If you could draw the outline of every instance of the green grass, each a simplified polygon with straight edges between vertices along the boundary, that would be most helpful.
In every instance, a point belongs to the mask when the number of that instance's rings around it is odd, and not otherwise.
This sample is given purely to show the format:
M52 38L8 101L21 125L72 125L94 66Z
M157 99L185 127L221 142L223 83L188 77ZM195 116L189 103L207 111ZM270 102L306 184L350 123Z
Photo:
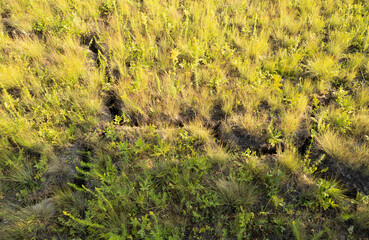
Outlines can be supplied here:
M0 0L0 239L340 239L364 239L368 236L369 126L369 56L368 1L357 0L323 1L301 0L260 1L241 0L167 1L65 0Z

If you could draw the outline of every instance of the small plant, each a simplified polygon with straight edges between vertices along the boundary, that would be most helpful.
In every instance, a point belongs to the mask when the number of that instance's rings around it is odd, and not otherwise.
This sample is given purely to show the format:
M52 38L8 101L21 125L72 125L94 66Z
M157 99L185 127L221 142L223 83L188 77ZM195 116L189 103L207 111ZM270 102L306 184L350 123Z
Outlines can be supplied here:
M103 3L102 4L99 8L100 12L100 14L103 16L107 16L113 12L115 8L115 2L113 1L107 1Z
M248 233L251 228L254 221L255 215L253 212L250 212L246 211L241 205L240 210L240 211L237 215L235 220L233 224L234 226L234 228L232 228L233 233L237 238L238 239L246 239L250 238L250 233Z
M305 239L305 234L303 226L299 220L295 220L291 222L290 225L292 229L292 231L296 239L296 240L300 240Z
M308 156L306 158L305 156L304 162L305 164L304 169L305 173L310 174L311 174L315 173L318 169L318 167L325 158L327 156L324 154L322 155L321 155L319 159L313 162L311 160ZM324 172L328 170L328 168L324 169L319 172Z
M278 130L273 127L273 119L268 126L268 131L269 135L267 141L270 145L271 143L272 147L274 147L278 144L282 142L281 136L282 138L282 132Z
M340 187L340 185L335 181L331 180L319 179L316 184L318 188L317 191L317 205L325 210L329 209L327 208L332 208L341 207L344 202L345 197L344 192Z
M323 133L327 131L331 125L327 123L328 116L327 118L328 112L326 111L322 111L318 116L314 117L311 118L314 123L315 127L315 129L312 129L313 134Z
M112 123L110 124L108 125L110 126L105 127L104 132L105 135L107 139L108 139L113 142L116 140L117 140L118 136L113 123Z
M347 91L346 91L341 87L336 93L336 97L337 97L336 101L342 109L343 109L347 112L351 112L352 111L354 106L354 102L350 96L349 96Z
M42 20L40 20L33 24L33 31L37 34L43 34L45 32L46 28L46 23Z

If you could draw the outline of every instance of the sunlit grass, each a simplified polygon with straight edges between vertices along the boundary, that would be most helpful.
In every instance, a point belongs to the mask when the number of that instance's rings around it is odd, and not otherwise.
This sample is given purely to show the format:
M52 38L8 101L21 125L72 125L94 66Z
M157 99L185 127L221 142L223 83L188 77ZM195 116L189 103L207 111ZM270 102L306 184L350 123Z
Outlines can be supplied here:
M368 155L368 146L366 143L361 145L361 144L357 142L352 139L348 139L342 136L337 133L332 131L329 131L318 137L317 140L321 148L334 158L340 161L345 164L352 165L356 170L363 166L367 167L369 163L367 159Z
M56 0L46 1L0 0L0 153L0 229L6 239L184 239L284 239L289 237L313 239L359 239L367 227L367 177L369 173L368 54L369 45L367 28L368 2L360 1L265 0L261 1L170 0L116 1ZM335 172L326 166L327 162L346 169ZM337 220L337 212L346 220ZM355 181L348 180L355 173Z

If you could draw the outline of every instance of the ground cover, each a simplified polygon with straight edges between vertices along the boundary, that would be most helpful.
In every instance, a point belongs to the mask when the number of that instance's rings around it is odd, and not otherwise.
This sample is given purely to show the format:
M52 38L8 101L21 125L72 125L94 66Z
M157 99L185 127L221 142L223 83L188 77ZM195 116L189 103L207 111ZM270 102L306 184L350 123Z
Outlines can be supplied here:
M324 1L302 0L257 1L237 0L163 0L92 1L82 0L0 0L0 239L369 239L369 2L357 0Z

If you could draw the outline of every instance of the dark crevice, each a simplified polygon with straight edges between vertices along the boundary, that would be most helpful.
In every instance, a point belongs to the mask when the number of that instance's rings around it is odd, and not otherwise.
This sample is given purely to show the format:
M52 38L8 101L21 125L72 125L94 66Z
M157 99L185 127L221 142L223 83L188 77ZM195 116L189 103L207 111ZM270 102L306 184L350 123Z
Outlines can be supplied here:
M111 58L109 54L108 53L107 55L102 46L99 42L99 38L97 34L95 33L88 33L81 36L81 44L88 46L89 49L92 53L93 60L95 61L98 67L102 67L102 63L101 58L103 58L105 62L105 75L107 82L111 83L114 82L114 79L118 79L121 77L121 73L119 69L117 67L113 67Z
M232 148L244 151L249 150L254 151L258 154L277 154L277 146L282 149L284 148L283 144L273 146L264 142L263 140L248 133L247 130L238 126L233 126L230 132L226 133L222 127L221 123L218 123L212 127L213 132L214 136L222 145L226 145Z
M122 116L124 104L122 100L115 92L111 91L107 91L106 93L105 91L105 104L108 109L112 119L116 118L114 117L117 116Z
M221 104L216 104L213 108L211 112L211 121L204 124L207 128L211 128L213 132L213 135L221 145L225 145L242 151L246 151L248 149L254 151L258 154L275 154L277 151L277 146L273 146L269 144L266 144L264 140L252 135L245 129L241 127L237 126L232 126L229 132L225 131L222 121L226 118L226 115L222 108ZM283 148L282 143L278 146Z
M2 18L2 24L3 22L5 32L9 35L9 37L13 38L13 39L17 37L17 36L26 35L24 31L20 30L12 21L11 19L7 18Z
M119 69L115 67L112 67L111 64L110 58L108 58L107 67L106 65L105 72L105 76L108 83L114 83L115 80L120 78L121 77L121 73Z
M349 46L348 47L345 51L346 54L350 54L357 53L363 51L363 49L364 47L357 43L353 43L355 44L352 44Z
M228 138L232 141L236 143L238 147L242 150L246 150L249 149L255 151L259 151L263 150L268 152L271 151L264 147L265 143L262 140L249 134L246 129L237 126L233 126L230 135L225 137Z
M18 87L12 87L14 88L10 88L6 90L12 97L18 99L16 98L21 98L21 94L22 90Z
M225 119L226 115L224 111L222 109L221 103L216 103L210 113L211 117L210 118L210 122L208 122L204 125L207 125L205 126L212 129L215 139L217 139L217 142L222 142L222 121Z
M315 154L312 157L313 160L318 160L324 153L325 157L324 160L319 164L318 169L319 174L322 178L331 179L335 179L339 181L343 186L346 191L346 195L352 198L356 198L358 191L365 194L369 194L369 176L365 176L360 170L353 169L343 163L339 162L325 152L317 150L314 150ZM323 171L324 169L328 169L328 171Z
M215 105L211 111L211 121L216 122L214 123L218 123L226 118L226 114L225 113L222 109L222 105L219 103L215 104Z
M264 100L260 101L260 102L258 106L258 109L261 110L269 111L271 108L271 107L268 102L269 101Z
M1 17L4 19L5 18L10 18L11 17L11 13L10 9L5 9L4 12L1 13Z
M99 65L99 68L101 64L99 54L103 54L103 50L101 46L98 42L99 38L97 34L95 33L88 33L81 36L81 44L82 44L89 47L88 48L94 55L93 54L94 62L95 60L98 67Z
M136 127L140 126L140 123L143 122L139 120L144 118L143 117L141 114L138 114L133 112L128 114L127 114L129 118L132 125Z
M310 147L312 141L312 137L310 135L309 138L308 136L300 147L299 145L298 151L303 157L307 152Z
M111 90L109 91L105 91L104 94L104 104L109 113L106 115L109 115L110 121L113 120L118 116L120 117L124 115L129 121L130 125L138 127L139 126L143 123L147 122L147 120L144 116L143 114L132 111L126 111L125 109L125 105L123 101L118 94ZM122 125L125 122L121 122Z
M279 147L283 152L284 148L284 144L282 143L278 144L280 145L273 146L269 144L263 144L261 147L261 148L256 149L256 153L260 155L260 154L267 155L272 155L277 153L277 147Z
M221 140L221 123L219 123L215 124L212 128L214 137L216 138L214 139Z
M121 74L119 70L120 69L114 68L110 71L110 75L116 79L119 79L121 76Z
M197 115L195 110L194 109L190 107L186 108L184 107L179 114L178 119L176 122L178 126L183 126L184 124L189 122L195 119L196 115Z

